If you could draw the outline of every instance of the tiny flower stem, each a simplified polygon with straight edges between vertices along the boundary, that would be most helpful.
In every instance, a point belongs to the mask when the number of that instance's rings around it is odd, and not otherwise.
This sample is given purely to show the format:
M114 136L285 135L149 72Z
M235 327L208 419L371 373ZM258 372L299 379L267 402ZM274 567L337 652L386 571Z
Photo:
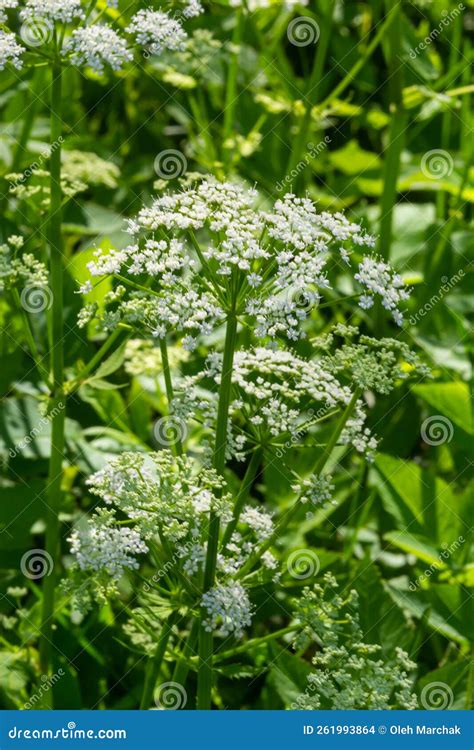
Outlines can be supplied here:
M168 404L168 414L171 413L174 394L169 363L168 352L166 338L162 338L160 341L160 348L162 363L166 391ZM182 443L180 438L177 438L173 443L174 452L178 455L182 455L183 451Z
M236 576L239 579L250 573L255 565L261 557L275 542L284 530L299 512L301 506L300 497L298 496L293 504L289 509L276 527L273 532L262 544L240 569ZM311 473L317 475L322 472L346 424L352 413L360 394L360 390L356 389L349 403L342 414L328 442L318 458Z
M241 645L223 652L216 652L215 656L216 660L222 661L241 653L245 653L251 649L279 638L296 631L301 627L299 624L293 624L262 637L251 639L242 644Z
M214 467L218 473L223 474L225 469L228 419L232 380L232 372L237 330L237 318L233 306L227 317L226 333L218 405L216 436L214 455ZM203 620L206 615L205 611L201 611L201 623L199 635L199 660L197 708L203 710L211 709L212 672L213 634L204 629ZM220 524L219 516L211 510L209 525L206 559L204 573L203 594L212 588L215 580Z
M140 706L140 710L147 710L152 702L154 692L157 680L159 676L162 664L166 651L167 644L173 628L178 616L177 613L172 613L164 624L160 634L155 654L149 662L147 667L144 686Z
M261 451L257 448L253 453L241 483L240 490L237 496L232 519L227 526L222 541L222 550L227 546L237 525L245 502L247 498L252 484L258 471L261 460Z
M51 574L45 577L43 587L43 602L41 616L39 651L40 655L40 669L43 674L48 674L50 667L52 640L52 631L57 574L60 560L59 539L59 513L61 502L62 468L64 453L65 403L64 393L63 308L63 277L61 215L62 192L61 187L61 145L62 121L61 113L62 77L60 63L54 63L52 67L50 135L52 145L56 144L50 155L50 214L49 231L50 253L50 279L52 295L50 349L52 380L51 405L52 409L51 442L47 491L46 534L45 551L52 561L53 567Z

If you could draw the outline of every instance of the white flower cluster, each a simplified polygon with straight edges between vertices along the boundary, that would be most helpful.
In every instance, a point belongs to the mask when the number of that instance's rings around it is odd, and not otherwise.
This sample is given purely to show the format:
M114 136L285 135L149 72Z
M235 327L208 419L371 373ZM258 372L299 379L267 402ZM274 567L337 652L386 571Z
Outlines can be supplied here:
M20 20L36 22L40 19L47 19L53 22L69 23L77 19L85 19L85 14L81 4L81 0L27 0L25 6L20 12Z
M1 30L0 31L0 70L4 70L7 64L12 64L15 68L20 69L23 63L20 57L25 50L26 49L16 42L15 34Z
M332 477L329 475L314 475L314 474L291 486L294 493L299 494L301 503L310 503L314 505L330 502L334 502L333 497L333 492L335 487L332 483Z
M138 44L148 49L151 54L158 54L165 49L172 50L178 50L182 49L186 38L186 34L179 20L171 18L168 14L161 11L156 11L148 9L141 9L132 17L131 22L127 28L127 32L135 35Z
M23 238L16 235L11 235L5 244L0 245L0 289L9 288L13 286L20 285L25 288L28 287L47 287L49 278L48 270L45 264L40 261L31 253L25 253L19 256L16 255L17 251L21 249L23 245Z
M397 306L402 302L409 298L409 291L404 287L404 283L402 279L398 274L394 272L390 265L379 259L372 257L365 257L359 265L359 269L354 278L363 286L367 288L367 293L361 296L359 303L363 309L368 309L372 307L374 302L374 295L380 295L384 308L390 311L394 319L398 325L402 325L403 317Z
M307 360L288 350L274 350L258 347L250 350L240 350L235 353L232 377L233 388L229 411L231 417L228 427L228 456L243 461L246 443L269 444L289 435L292 445L301 443L316 424L331 418L345 408L351 399L353 391L350 386L342 384L334 373L336 369L327 357L319 361ZM222 356L216 352L208 356L204 369L195 375L186 377L176 383L173 411L182 420L194 419L206 429L214 430L217 416L217 391L215 387L221 380ZM377 443L365 426L364 401L358 400L353 417L340 437L342 444L350 443L360 452L367 452L369 459Z
M5 24L7 23L7 11L16 8L18 5L18 0L0 0L0 23Z
M118 71L134 58L124 38L108 24L96 23L102 14L100 9L89 8L87 15L80 0L26 0L18 15L25 28L24 39L31 37L32 53L37 45L36 40L46 46L54 39L56 43L60 42L60 53L62 58L76 66L88 66L101 76L107 67L114 71ZM165 50L181 50L187 36L180 20L174 18L167 12L157 10L141 9L134 15L125 31L132 36L152 54L157 54ZM21 55L26 49L16 41L15 33L0 31L0 71L9 63L18 68L22 66ZM204 11L199 0L186 0L181 14L184 19L195 17ZM8 20L7 11L18 7L18 0L0 0L0 23L5 24ZM60 33L54 34L54 24L75 24L71 32L61 27ZM108 7L116 8L119 0L105 0ZM83 22L79 27L78 22Z
M113 579L118 580L126 569L137 569L140 565L134 556L148 552L147 546L136 530L125 526L116 526L110 525L111 517L109 513L105 515L96 516L94 520L89 520L86 528L74 530L68 540L71 546L71 551L75 556L80 569L86 571L105 571Z
M127 48L125 40L109 26L101 24L93 26L79 28L74 30L66 46L66 50L71 52L71 60L74 65L80 66L84 65L92 68L97 73L101 75L104 71L104 64L108 65L115 71L120 70L125 63L133 59L132 52Z
M230 584L216 586L202 596L202 605L206 609L208 616L204 623L204 628L210 632L215 631L217 635L224 637L233 634L240 639L243 635L244 629L251 624L253 609L246 591L238 581Z
M126 568L133 569L139 567L135 555L147 552L147 541L159 539L172 547L179 559L180 574L201 579L206 557L209 515L212 510L219 516L223 531L232 518L233 500L225 490L224 480L211 469L199 466L195 460L187 456L174 457L168 449L148 454L126 452L115 458L88 479L87 484L91 492L101 498L109 508L98 508L85 529L74 529L69 540L80 571L97 572L99 591L107 591L107 576L112 579L112 586ZM274 527L271 516L261 509L246 505L227 544L220 548L217 559L217 586L201 601L209 611L208 627L217 629L220 634L233 632L237 637L250 621L251 609L244 588L234 582L234 577L253 553L257 545L272 535ZM269 550L262 560L262 572L274 578L277 562ZM133 527L118 521L117 512L129 519Z
M417 667L403 650L397 647L389 657L382 657L382 646L365 642L359 619L359 606L357 593L352 590L346 599L336 593L337 583L332 574L325 574L324 585L315 585L313 589L305 588L302 596L297 603L298 616L303 628L302 634L296 637L295 646L307 649L310 641L317 641L319 651L312 660L317 670L308 676L308 686L305 692L299 696L293 707L304 710L330 709L335 710L363 710L414 709L418 708L416 696L412 693L413 681L408 674Z
M129 321L153 330L161 338L170 328L186 337L186 346L191 349L197 344L197 336L209 334L224 318L231 305L237 314L248 319L258 338L274 340L282 336L294 341L305 336L302 324L318 303L323 292L331 287L330 275L338 267L341 248L348 254L355 248L372 248L375 242L358 224L351 222L341 214L318 213L312 201L289 194L275 203L271 211L256 209L257 192L235 184L205 178L193 187L159 197L127 224L134 241L125 250L113 251L89 267L93 276L117 273L141 282L142 292L127 292L111 314L103 319L110 326L117 325L125 314ZM380 262L370 256L363 260L355 277L372 295L380 293L386 306L399 321L401 315L396 305L407 297L407 292L401 288L398 276L385 268L369 283L366 270ZM81 317L88 320L96 314L92 308ZM152 286L149 293L144 285Z

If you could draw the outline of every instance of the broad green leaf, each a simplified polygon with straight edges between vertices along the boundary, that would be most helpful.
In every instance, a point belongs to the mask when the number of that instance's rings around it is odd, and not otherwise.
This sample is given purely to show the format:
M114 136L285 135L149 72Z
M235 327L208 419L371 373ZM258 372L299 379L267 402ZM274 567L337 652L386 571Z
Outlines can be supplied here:
M447 417L453 422L467 432L474 435L474 430L472 416L472 409L468 383L458 382L447 382L445 383L432 383L419 385L412 388L413 392L425 401L437 412Z
M413 462L400 460L380 453L375 462L376 474L375 481L387 510L393 515L403 532L409 526L411 533L436 540L440 544L453 542L461 533L467 534L466 525L462 519L462 507L460 498L453 493L450 485Z
M428 540L420 538L406 532L397 532L386 533L384 537L387 541L408 553L415 555L418 559L440 568L445 567L444 561L440 559L439 552L430 544Z
M422 619L427 612L426 622L429 626L446 637L466 647L469 643L468 639L457 630L441 615L437 611L430 609L430 605L424 602L417 596L413 594L409 594L389 584L388 589L394 601L399 607L404 609L418 619Z

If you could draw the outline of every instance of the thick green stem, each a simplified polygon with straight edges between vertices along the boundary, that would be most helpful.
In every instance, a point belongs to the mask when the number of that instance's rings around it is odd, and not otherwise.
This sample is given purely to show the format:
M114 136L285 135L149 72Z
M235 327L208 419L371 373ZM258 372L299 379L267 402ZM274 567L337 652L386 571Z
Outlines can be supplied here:
M261 451L257 448L253 453L247 468L241 484L240 490L237 496L233 512L233 517L226 528L222 541L222 549L227 546L237 525L245 502L248 496L250 489L258 470L261 460Z
M397 195L397 184L400 168L401 153L403 149L407 118L403 105L403 69L401 59L401 43L402 39L401 16L401 0L386 0L391 12L395 14L388 33L388 67L390 75L391 95L391 117L388 141L383 172L383 189L381 201L381 209L379 251L382 257L387 260L390 258L392 237L393 211Z
M160 634L155 654L149 662L147 667L144 686L140 705L140 709L144 710L148 709L152 700L157 680L159 676L163 660L165 655L168 642L173 627L177 619L177 614L173 613L164 624Z
M190 631L183 649L180 656L176 662L172 677L172 681L183 686L184 688L189 671L189 660L193 657L195 644L198 636L199 624L198 620L194 619L192 623Z
M232 371L237 329L237 319L234 309L228 314L219 396L214 457L214 467L218 473L223 474L225 466L227 437L228 417L232 380ZM212 632L206 631L202 623L206 613L201 611L201 625L199 635L199 660L198 683L197 708L203 710L211 709L213 638ZM220 524L219 516L211 510L209 525L206 559L204 574L203 594L212 588L215 580Z
M51 376L52 385L51 400L51 443L47 495L46 530L45 552L51 561L53 569L50 575L45 577L43 587L43 602L41 615L40 660L41 671L46 675L50 668L54 606L56 582L60 558L59 543L59 515L61 503L61 489L64 446L65 407L63 361L63 276L61 214L62 195L61 186L61 137L62 129L61 106L61 69L59 63L52 66L51 109L51 118L50 125L52 150L50 160L50 213L49 232L50 252L49 261L52 298L50 338Z
M247 561L240 569L235 578L241 578L250 573L255 565L261 557L275 542L281 534L298 513L301 507L299 496L294 503L281 520L273 532L261 546L249 557ZM360 394L359 388L357 389L346 407L337 424L328 442L319 456L312 470L312 474L318 475L322 472L345 426L355 407Z
M162 363L166 391L168 404L168 414L171 413L173 398L174 400L174 392L171 377L166 339L162 338L160 341L160 348ZM178 455L182 455L183 451L181 438L177 437L173 441L174 452Z

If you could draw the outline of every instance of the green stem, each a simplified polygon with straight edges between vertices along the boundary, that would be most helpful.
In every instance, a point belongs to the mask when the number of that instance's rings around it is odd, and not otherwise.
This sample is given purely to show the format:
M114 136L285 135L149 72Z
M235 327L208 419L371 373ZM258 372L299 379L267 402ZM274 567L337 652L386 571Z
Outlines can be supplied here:
M287 167L287 175L298 165L301 160L302 155L308 147L307 141L312 115L312 110L317 101L317 98L320 93L320 85L322 78L330 40L335 0L330 0L327 11L322 18L320 26L320 34L317 45L317 50L314 59L313 67L309 79L307 89L304 96L306 109L304 117L296 140L292 149Z
M149 662L147 666L145 681L140 706L140 710L147 710L152 702L154 692L157 680L159 676L163 660L165 655L168 642L173 627L177 619L177 613L172 613L164 624L160 634L155 654Z
M218 473L223 474L225 469L227 436L228 417L232 380L232 371L237 329L237 319L233 307L227 318L226 333L219 395L215 446L214 455L214 467ZM211 709L213 637L213 633L205 630L203 626L203 620L206 615L206 611L201 611L201 623L199 635L199 659L197 708L201 710ZM212 588L215 580L220 524L219 516L211 510L209 525L206 559L204 574L203 594Z
M388 144L383 171L383 189L381 201L381 209L379 251L384 259L389 260L391 252L393 216L393 211L397 195L397 184L400 168L401 153L403 149L407 118L403 105L403 71L401 59L401 43L402 39L401 16L401 0L386 0L390 8L389 12L395 14L388 35L388 65L391 88L391 107L392 113L389 131Z
M463 17L460 13L453 23L453 31L450 49L448 65L448 69L453 69L461 53L460 49L461 45L463 26ZM449 109L442 114L441 137L441 149L445 150L449 150L452 126L453 110ZM446 217L447 203L447 195L446 191L442 190L436 194L436 204L437 218L442 220Z
M46 385L50 388L50 376L47 368L43 363L41 355L39 351L34 337L34 333L27 313L21 302L21 299L17 289L13 288L12 292L14 300L23 319L25 336L30 352L40 376Z
M300 628L300 624L293 624L262 637L251 639L236 647L220 653L216 652L216 658L220 661L234 656L241 653L245 653L253 648L272 641L283 636L296 631Z
M194 647L198 636L199 621L194 618L190 631L183 649L180 656L176 662L172 677L172 681L183 686L184 688L189 671L189 661L194 651Z
M62 119L61 114L62 78L60 65L56 62L52 67L51 106L51 118L50 123L51 143L56 145L50 155L50 220L49 225L50 257L50 279L52 295L50 349L52 381L51 404L52 421L51 430L51 443L47 492L46 532L45 551L52 561L53 567L52 573L44 578L39 647L40 657L40 666L42 673L47 674L50 668L53 618L57 575L60 561L59 538L59 514L61 503L61 488L64 445L65 409L63 359L63 277L61 215L62 192L61 187L61 147Z
M174 400L174 394L169 363L167 344L166 339L162 338L160 341L160 348L162 363L166 391L168 404L168 414L171 413L173 398ZM182 443L180 438L177 438L173 443L174 450L177 455L182 455L183 451Z
M372 55L385 35L385 34L394 21L398 12L396 8L392 8L387 15L379 30L367 47L364 53L359 56L357 61L347 73L337 86L331 92L318 106L318 110L320 111L328 107L329 104L339 97L356 77L358 73Z
M250 461L248 465L239 490L233 512L233 517L226 528L222 541L223 550L228 544L237 525L245 502L248 496L250 489L258 470L261 460L261 451L257 448L253 453Z
M257 550L249 557L247 561L240 569L236 576L239 579L250 573L255 565L264 553L273 545L280 535L287 527L300 510L301 504L299 497L298 497L276 527L273 532ZM328 442L319 456L315 464L311 473L317 475L322 472L347 422L355 407L360 394L359 389L356 389L349 403L346 407L337 424Z
M227 169L232 153L232 149L225 145L232 133L233 126L236 97L238 66L243 26L243 10L241 6L236 15L236 22L232 38L232 42L233 48L228 72L225 99L224 108L223 134L222 137L223 161Z
M74 380L68 382L65 389L68 394L69 395L79 388L81 384L96 367L101 363L104 356L123 333L123 329L117 328L105 341L100 347L96 353L82 369Z

